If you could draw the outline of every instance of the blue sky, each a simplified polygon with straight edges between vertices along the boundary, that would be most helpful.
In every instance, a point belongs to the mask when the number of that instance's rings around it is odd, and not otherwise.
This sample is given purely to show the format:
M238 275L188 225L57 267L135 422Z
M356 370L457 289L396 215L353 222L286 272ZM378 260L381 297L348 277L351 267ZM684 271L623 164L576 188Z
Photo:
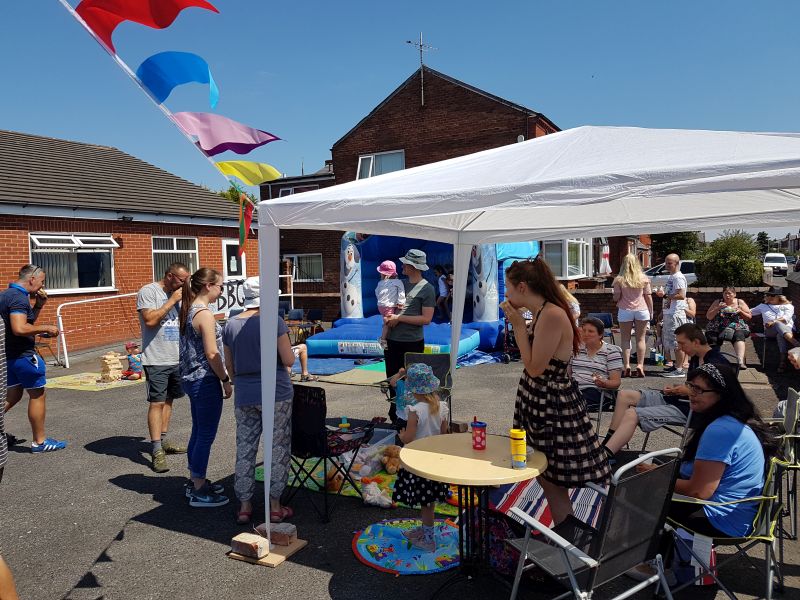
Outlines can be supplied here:
M120 24L113 39L119 54L134 70L148 55L167 50L192 51L206 58L222 93L216 112L273 133L286 140L268 145L243 158L269 163L288 175L317 170L330 155L330 146L418 67L418 54L404 42L423 32L427 42L439 49L426 55L426 62L435 69L543 113L563 129L585 124L771 131L800 131L800 38L795 30L800 20L800 3L790 0L768 2L674 0L670 2L606 1L429 2L268 2L264 0L210 0L221 12L186 9L168 30L155 30L130 23ZM219 190L226 182L185 140L56 0L6 2L0 28L4 93L0 100L0 128L114 146L185 178ZM206 88L193 84L176 89L165 104L172 110L209 111Z

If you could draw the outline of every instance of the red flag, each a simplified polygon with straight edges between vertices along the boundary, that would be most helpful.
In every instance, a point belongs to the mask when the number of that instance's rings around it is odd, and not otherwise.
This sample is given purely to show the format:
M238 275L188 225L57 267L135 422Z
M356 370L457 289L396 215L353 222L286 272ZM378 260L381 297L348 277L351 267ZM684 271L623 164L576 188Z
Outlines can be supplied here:
M251 225L254 207L245 194L241 193L239 198L240 206L239 240L238 256L241 256L245 251L247 240L247 236Z
M113 51L115 51L112 41L112 33L119 23L127 20L158 29L163 29L171 25L183 9L191 7L197 7L219 12L214 6L204 0L82 0L75 10L97 36Z

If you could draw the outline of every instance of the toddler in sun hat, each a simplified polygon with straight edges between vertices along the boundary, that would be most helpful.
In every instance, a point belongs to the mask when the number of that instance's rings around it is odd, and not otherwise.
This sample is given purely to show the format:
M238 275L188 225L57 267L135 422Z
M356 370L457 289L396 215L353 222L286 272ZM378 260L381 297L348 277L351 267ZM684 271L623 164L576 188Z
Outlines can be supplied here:
M375 292L377 300L377 307L380 314L384 317L395 314L402 309L405 303L405 289L403 284L397 277L396 264L390 260L384 260L377 268L378 273L381 275L381 279L376 288ZM384 324L379 342L384 350L387 348L386 338L388 331L388 326Z
M141 379L143 371L142 364L142 358L140 344L134 341L130 341L125 344L125 348L127 355L128 369L121 374L123 379L132 380L136 380Z

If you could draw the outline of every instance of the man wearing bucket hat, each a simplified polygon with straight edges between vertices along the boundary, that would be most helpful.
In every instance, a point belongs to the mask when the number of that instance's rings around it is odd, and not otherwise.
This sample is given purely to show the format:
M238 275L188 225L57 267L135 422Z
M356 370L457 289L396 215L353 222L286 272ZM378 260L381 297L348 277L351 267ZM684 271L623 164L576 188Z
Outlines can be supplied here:
M403 367L405 354L409 352L425 352L423 327L431 322L435 311L436 299L435 289L423 276L423 272L428 270L425 252L417 249L409 249L405 255L399 259L403 266L402 270L407 279L404 283L406 300L403 310L397 314L384 316L384 322L389 328L385 353L385 367L387 377L392 377ZM389 416L393 423L397 420L395 405L391 404Z

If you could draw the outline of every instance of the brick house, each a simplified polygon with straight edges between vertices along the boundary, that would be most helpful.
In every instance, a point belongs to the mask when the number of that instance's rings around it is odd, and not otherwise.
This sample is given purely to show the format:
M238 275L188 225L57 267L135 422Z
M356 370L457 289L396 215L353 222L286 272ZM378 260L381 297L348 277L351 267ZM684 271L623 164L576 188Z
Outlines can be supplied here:
M220 271L229 282L220 309L237 300L238 280L258 273L257 244L253 238L244 261L238 261L238 207L220 196L114 148L0 130L0 159L5 167L0 180L0 237L4 251L0 257L0 277L5 282L16 280L18 268L29 262L43 267L47 274L46 288L50 298L39 318L42 323L56 323L56 310L62 304L88 300L95 302L64 306L61 311L70 352L140 337L133 293L143 285L160 278L169 263L182 260L192 269L207 265Z

